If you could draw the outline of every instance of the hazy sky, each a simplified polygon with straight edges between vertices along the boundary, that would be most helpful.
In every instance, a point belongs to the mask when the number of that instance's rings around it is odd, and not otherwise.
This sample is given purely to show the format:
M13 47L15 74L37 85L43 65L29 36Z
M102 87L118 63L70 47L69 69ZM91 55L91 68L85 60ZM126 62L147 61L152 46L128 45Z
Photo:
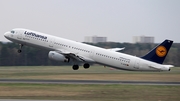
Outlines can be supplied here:
M146 36L155 36L155 42L160 42L166 39L170 39L176 42L180 43L180 0L0 0L0 41L8 41L3 37L4 32L8 31L14 28L25 28L49 34L82 42L85 36L91 36L95 35L108 37L108 41L121 42L132 42L132 37L135 36L145 35Z

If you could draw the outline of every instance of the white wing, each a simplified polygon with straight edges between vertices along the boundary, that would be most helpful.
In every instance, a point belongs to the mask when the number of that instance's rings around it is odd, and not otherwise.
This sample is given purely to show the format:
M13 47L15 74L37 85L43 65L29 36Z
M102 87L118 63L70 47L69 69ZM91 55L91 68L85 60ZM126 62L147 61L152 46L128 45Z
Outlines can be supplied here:
M126 48L124 47L122 48L116 48L106 49L108 50L117 52L118 51L124 50Z
M85 62L93 62L91 63L95 62L93 59L82 56L78 55L78 54L66 51L66 50L59 49L55 51L58 52L56 53L62 54L70 58L72 58L78 61Z

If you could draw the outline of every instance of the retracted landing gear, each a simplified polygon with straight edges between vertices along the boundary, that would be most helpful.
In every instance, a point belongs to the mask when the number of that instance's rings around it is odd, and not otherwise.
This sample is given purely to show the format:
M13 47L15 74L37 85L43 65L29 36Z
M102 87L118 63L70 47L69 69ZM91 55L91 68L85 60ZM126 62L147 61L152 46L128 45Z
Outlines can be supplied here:
M21 50L23 46L23 44L19 44L19 48L17 52L20 53L23 51Z
M73 67L73 70L78 70L79 69L79 65L73 65L72 69Z

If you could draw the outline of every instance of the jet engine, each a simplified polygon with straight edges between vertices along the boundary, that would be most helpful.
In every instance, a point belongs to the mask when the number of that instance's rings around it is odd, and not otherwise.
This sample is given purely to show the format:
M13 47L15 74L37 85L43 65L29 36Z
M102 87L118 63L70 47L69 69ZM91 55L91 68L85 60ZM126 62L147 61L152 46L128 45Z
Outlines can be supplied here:
M56 52L57 51L51 51L48 53L48 57L53 60L64 62L69 62L71 60L69 58L64 56L64 55L61 54Z

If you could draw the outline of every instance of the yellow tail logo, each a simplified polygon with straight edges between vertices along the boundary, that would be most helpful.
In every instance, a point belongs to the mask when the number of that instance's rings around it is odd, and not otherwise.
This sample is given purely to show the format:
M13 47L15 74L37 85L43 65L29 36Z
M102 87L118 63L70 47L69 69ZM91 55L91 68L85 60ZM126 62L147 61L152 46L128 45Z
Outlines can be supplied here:
M164 46L160 46L156 48L156 52L157 56L162 57L163 57L167 54L167 50Z

